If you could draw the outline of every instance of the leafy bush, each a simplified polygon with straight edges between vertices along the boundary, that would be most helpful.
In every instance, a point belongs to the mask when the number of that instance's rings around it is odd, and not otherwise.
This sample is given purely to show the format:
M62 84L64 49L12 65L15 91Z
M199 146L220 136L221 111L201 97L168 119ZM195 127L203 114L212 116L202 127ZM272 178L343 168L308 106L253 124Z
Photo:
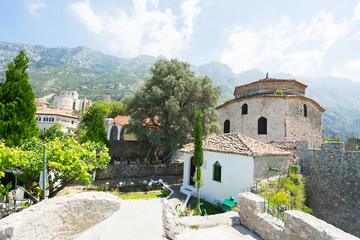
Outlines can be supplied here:
M283 191L279 192L278 192L273 195L269 197L269 201L274 204L277 205L284 205L288 204L290 199L288 195Z

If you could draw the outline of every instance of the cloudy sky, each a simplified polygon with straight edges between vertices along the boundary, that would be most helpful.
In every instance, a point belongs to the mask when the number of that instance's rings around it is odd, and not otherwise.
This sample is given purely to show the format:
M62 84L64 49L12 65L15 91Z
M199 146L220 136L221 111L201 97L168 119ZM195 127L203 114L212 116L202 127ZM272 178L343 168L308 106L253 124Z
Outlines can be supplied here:
M67 46L72 47L83 46L121 57L134 57L142 54L157 56L176 57L196 65L217 61L227 64L236 72L257 68L265 72L284 72L304 76L340 76L347 77L355 81L360 81L360 1L350 0L296 0L256 0L250 1L236 0L58 0L0 0L0 41L45 45L50 47Z

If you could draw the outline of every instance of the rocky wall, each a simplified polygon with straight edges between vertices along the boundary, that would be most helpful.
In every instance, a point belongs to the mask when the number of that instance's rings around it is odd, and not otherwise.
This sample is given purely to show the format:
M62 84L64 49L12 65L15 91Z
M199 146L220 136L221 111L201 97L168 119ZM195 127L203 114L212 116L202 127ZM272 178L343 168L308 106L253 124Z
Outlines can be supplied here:
M0 240L4 240L9 239L14 240L39 239L37 240L60 239L73 239L75 235L85 230L107 218L120 208L122 200L114 195L108 193L92 192L86 192L77 194L60 197L56 197L43 201L24 210L18 213L13 214L5 218L0 221Z
M298 161L301 166L301 172L306 181L305 188L307 194L309 207L311 207L314 215L354 235L360 237L360 169L360 151L344 151L344 144L340 142L325 142L322 149L309 149L306 141L297 141L297 153Z
M130 165L123 162L119 165L108 165L105 170L97 174L96 179L99 180L109 179L122 178L142 178L151 177L155 178L161 176L183 176L183 162L178 162L163 164L140 164Z
M285 211L284 216L284 222L264 212L264 199L256 194L250 193L242 193L238 195L238 211L241 224L258 234L261 238L268 240L283 240L281 239L294 240L305 239L316 240L323 239L321 240L336 239L359 240L358 238L347 233L311 215L295 210Z

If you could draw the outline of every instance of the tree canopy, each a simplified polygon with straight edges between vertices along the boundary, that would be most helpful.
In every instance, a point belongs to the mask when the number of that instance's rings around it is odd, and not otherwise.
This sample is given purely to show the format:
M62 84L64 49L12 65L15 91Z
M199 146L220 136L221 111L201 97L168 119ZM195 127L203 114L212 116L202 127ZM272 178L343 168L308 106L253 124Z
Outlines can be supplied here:
M174 151L178 149L188 142L188 137L192 134L194 126L195 110L198 109L202 111L202 121L203 135L217 130L216 115L214 108L217 103L220 92L219 87L214 87L209 77L197 77L194 72L190 70L190 64L174 59L170 60L160 59L150 69L151 75L129 101L128 106L132 111L130 122L128 126L128 130L136 135L139 140L148 140L149 144L157 151Z
M8 64L8 69L6 72L6 79L4 83L0 85L0 138L5 140L6 145L11 146L15 146L20 145L21 141L38 135L38 129L35 117L36 109L35 97L31 86L28 82L28 75L26 71L28 67L29 60L24 50L21 50L19 54L15 57L13 61Z
M60 139L56 139L46 143L46 166L48 174L48 183L49 197L53 197L62 189L73 180L78 180L86 184L90 184L93 176L89 173L97 168L104 169L110 160L108 153L108 149L101 143L88 142L81 144L73 138L64 138ZM26 183L26 189L36 196L39 190L38 182L40 174L42 170L42 156L43 142L36 138L26 140L21 147L8 147L2 142L0 142L0 169L15 169L20 170L24 173L18 177L20 181ZM0 185L0 192L5 187Z

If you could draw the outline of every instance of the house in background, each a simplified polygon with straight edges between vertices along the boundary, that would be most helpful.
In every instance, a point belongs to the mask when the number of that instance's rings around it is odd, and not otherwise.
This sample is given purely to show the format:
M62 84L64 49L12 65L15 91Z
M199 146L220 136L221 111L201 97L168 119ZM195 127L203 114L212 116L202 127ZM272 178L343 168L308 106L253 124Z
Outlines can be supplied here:
M37 107L44 107L49 108L50 107L50 103L47 102L39 99L35 100L35 101L37 105Z
M322 114L325 110L315 101L305 96L306 85L299 82L294 79L278 79L265 77L266 78L247 84L236 87L234 91L234 99L219 106L216 109L218 113L218 121L222 128L222 133L236 132L240 132L244 135L266 143L279 140L285 141L292 140L307 140L322 141Z
M105 130L107 134L107 139L111 141L116 141L120 140L125 141L137 141L136 137L134 134L130 134L126 133L126 127L125 127L129 122L130 116L118 116L113 119L111 118L106 118L104 121Z
M244 136L239 133L227 133L208 138L203 140L204 158L203 166L201 168L204 186L200 190L200 196L211 203L222 202L226 197L235 196L240 192L253 187L254 182L276 176L288 174L288 158L290 153L272 146ZM181 192L196 196L196 189L192 179L195 173L195 168L193 161L194 144L188 144L178 151L183 153L184 162L183 179L183 184L181 187ZM270 167L280 169L279 173L269 170Z
M56 96L54 96L54 108L60 110L72 111L77 112L84 110L86 110L91 104L91 100L84 99L80 99L79 100L77 91L68 91L64 89L60 92L60 94Z
M61 130L65 133L73 133L76 128L77 130L78 124L80 121L79 117L73 115L69 112L68 111L52 109L47 107L37 107L37 110L35 116L37 121L37 125L39 129L39 131L42 131L47 129L54 125L55 122L59 122L62 126Z

